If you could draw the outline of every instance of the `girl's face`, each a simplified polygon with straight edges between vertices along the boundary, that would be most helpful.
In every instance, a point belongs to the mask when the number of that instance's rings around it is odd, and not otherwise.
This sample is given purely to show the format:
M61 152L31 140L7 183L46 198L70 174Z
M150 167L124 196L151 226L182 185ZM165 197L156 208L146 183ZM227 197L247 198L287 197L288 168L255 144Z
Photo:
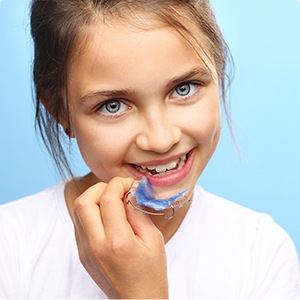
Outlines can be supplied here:
M217 82L190 44L177 32L170 27L159 27L143 30L129 25L105 24L101 23L89 31L88 43L75 57L69 70L69 84L71 107L72 133L76 138L83 158L94 175L102 181L107 182L115 176L139 178L147 175L155 190L158 198L168 197L183 189L192 190L214 151L218 142L221 127L219 97Z

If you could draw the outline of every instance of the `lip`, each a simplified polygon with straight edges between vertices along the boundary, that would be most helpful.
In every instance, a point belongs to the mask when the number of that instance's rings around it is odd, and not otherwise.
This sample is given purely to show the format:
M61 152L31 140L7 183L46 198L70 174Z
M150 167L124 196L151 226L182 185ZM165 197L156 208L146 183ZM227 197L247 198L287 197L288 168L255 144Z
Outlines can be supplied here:
M155 177L148 174L142 173L135 169L132 165L128 165L130 171L134 176L135 178L140 179L144 176L146 176L149 180L152 186L161 187L165 186L169 186L177 184L183 180L188 174L190 171L192 167L195 155L195 150L193 149L188 152L183 153L179 155L175 155L166 159L145 162L137 165L150 166L165 164L182 156L186 154L187 154L187 159L183 167L179 170L171 174L164 176Z

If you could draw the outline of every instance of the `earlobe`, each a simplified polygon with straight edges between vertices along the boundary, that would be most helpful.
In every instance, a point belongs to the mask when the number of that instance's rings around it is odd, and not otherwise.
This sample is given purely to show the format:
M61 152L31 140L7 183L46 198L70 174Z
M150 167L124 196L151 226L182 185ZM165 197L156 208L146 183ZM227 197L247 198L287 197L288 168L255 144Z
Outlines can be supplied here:
M70 127L66 127L64 130L66 134L66 135L70 137L71 133Z
M65 127L64 128L65 134L70 138L75 138L75 137L71 130L69 126Z
M41 90L39 94L39 100L40 102L44 107L52 116L63 128L66 135L70 138L75 138L75 136L72 131L70 127L70 121L69 121L67 116L66 113L61 113L61 115L59 115L55 114L53 110L50 109L51 105L48 104L49 94L47 90Z

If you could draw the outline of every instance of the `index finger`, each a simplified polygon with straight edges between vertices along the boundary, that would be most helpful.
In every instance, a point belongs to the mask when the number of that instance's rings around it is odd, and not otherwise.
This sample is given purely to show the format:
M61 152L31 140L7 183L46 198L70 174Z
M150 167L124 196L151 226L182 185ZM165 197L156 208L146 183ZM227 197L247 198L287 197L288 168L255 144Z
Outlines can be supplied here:
M99 204L100 196L105 188L106 184L102 183L98 183L89 188L81 195L75 200L73 209L74 213L74 223L75 227L79 232L82 238L84 237L87 239L98 240L104 236L103 224L102 222Z
M100 198L100 209L105 231L108 235L117 235L119 236L125 234L132 233L131 227L127 220L126 211L124 205L123 199L125 194L129 191L135 181L131 178L122 178L116 177L111 180L106 187L102 194Z

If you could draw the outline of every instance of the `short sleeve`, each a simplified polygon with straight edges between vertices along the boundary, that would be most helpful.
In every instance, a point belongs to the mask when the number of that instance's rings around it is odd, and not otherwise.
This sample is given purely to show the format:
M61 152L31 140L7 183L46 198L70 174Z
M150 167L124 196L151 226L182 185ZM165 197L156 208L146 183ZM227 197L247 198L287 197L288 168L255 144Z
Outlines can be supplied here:
M252 246L252 267L249 275L249 279L253 284L250 290L250 299L282 299L286 300L291 299L300 299L300 276L298 255L295 247L289 235L280 227L274 222L272 218L266 215L262 214L257 233Z
M15 299L26 298L25 292L26 278L26 252L27 254L26 247L24 229L18 222L12 222L11 217L3 213L3 210L0 210L0 281L0 299Z

